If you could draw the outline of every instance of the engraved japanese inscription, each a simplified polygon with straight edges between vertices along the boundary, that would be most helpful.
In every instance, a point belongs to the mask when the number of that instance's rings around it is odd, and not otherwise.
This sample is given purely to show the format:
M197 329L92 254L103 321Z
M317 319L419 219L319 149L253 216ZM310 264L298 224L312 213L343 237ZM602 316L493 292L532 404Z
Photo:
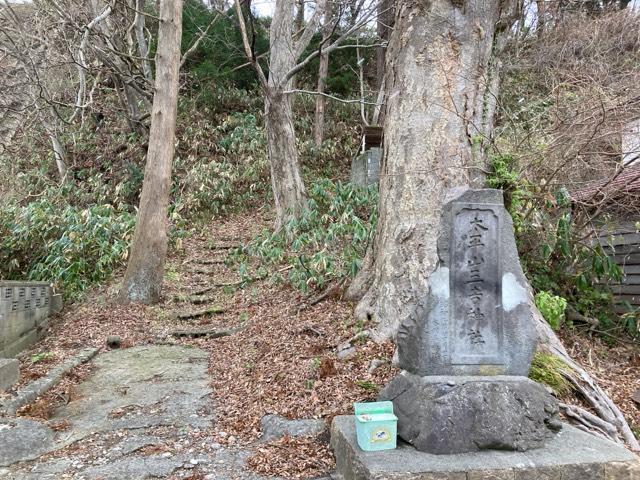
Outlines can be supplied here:
M503 365L503 323L501 303L501 277L500 264L501 260L500 217L496 206L489 204L454 204L453 212L453 229L450 248L451 256L450 284L451 298L449 339L451 359L453 365Z

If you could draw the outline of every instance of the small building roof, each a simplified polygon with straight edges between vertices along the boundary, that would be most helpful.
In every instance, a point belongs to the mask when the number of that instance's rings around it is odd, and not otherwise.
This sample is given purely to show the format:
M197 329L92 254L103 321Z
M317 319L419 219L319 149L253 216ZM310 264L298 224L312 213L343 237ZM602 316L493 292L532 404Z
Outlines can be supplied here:
M570 193L571 198L574 202L588 204L600 204L618 201L624 198L626 203L630 197L640 197L640 163L636 163L622 168L615 173L604 179L591 182Z

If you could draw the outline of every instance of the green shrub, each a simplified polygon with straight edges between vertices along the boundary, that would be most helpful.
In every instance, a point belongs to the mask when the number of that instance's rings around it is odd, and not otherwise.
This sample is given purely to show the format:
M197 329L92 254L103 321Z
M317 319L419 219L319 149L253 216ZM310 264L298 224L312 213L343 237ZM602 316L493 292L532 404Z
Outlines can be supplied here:
M566 299L554 295L547 291L540 291L535 296L535 303L538 308L545 319L554 330L558 330L564 321L565 311L567 304Z
M266 140L264 129L258 125L258 120L255 115L248 113L235 113L226 116L220 125L211 133L217 137L216 146L219 154L214 157L210 156L177 158L174 176L174 201L172 207L173 219L178 221L178 217L201 217L206 214L220 215L262 199L269 190L269 169L266 154ZM193 138L198 139L199 132L194 132Z
M568 194L564 188L558 188L553 196L549 194L542 183L536 184L523 178L513 156L503 153L492 158L492 168L487 180L489 187L504 189L505 204L513 219L515 233L523 267L536 293L536 303L546 319L554 329L560 328L564 317L564 310L568 304L584 316L598 318L604 328L620 323L612 309L612 293L605 284L619 282L622 272L611 257L607 256L602 248L585 241L585 232L576 228Z
M317 181L310 186L308 208L300 219L289 222L278 232L265 231L256 237L244 248L236 252L236 258L240 263L241 274L248 278L255 274L249 271L252 265L255 269L257 275L265 275L271 268L282 265L289 266L286 280L302 291L325 288L331 281L355 276L361 265L361 260L374 232L377 216L377 187L361 187L325 179Z
M227 116L227 117L217 129L225 135L219 140L218 144L224 153L229 153L237 155L244 154L252 155L261 154L263 157L266 150L266 136L263 128L258 125L257 117L250 113L234 113Z
M201 36L203 31L208 29L208 33L188 57L183 70L206 89L210 86L203 84L208 80L222 80L231 85L242 88L249 88L257 83L257 78L251 68L237 68L246 63L246 57L242 48L236 48L243 43L237 25L236 15L233 9L215 19L218 14L215 10L207 8L203 2L198 0L187 0L184 5L183 16L182 41L182 49L183 53L193 45ZM269 44L268 34L262 18L256 18L252 24L253 46L258 56L267 51ZM263 68L267 69L268 63L266 57L259 60Z
M136 219L131 213L119 211L110 205L94 205L87 208L80 208L68 205L60 206L47 196L23 206L15 204L6 206L0 215L0 273L7 279L26 279L52 282L62 288L66 297L74 296L92 284L105 280L119 266L126 260L130 240Z

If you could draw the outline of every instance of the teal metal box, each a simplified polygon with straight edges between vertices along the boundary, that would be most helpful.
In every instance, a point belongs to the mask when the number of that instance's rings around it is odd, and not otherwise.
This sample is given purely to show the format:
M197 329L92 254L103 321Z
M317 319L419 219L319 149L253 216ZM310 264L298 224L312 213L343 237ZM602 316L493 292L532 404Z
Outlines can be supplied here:
M357 441L360 448L365 451L376 451L392 449L396 449L397 425L397 418L393 413L393 404L389 401L382 402L354 403L355 417L357 437Z

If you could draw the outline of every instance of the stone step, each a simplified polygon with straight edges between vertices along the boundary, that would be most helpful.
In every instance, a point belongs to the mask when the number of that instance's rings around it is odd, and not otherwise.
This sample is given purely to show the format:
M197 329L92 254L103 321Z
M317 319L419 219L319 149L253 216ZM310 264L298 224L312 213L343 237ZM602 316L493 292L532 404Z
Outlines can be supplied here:
M546 443L544 447L524 452L512 452L493 450L461 454L437 455L418 451L410 445L399 441L398 449L373 452L365 452L357 446L354 416L339 416L334 418L332 426L331 443L335 454L338 474L348 480L491 480L499 479L520 480L546 479L579 480L634 480L640 478L640 462L636 456L624 448L609 441L598 438L565 424L562 431Z

